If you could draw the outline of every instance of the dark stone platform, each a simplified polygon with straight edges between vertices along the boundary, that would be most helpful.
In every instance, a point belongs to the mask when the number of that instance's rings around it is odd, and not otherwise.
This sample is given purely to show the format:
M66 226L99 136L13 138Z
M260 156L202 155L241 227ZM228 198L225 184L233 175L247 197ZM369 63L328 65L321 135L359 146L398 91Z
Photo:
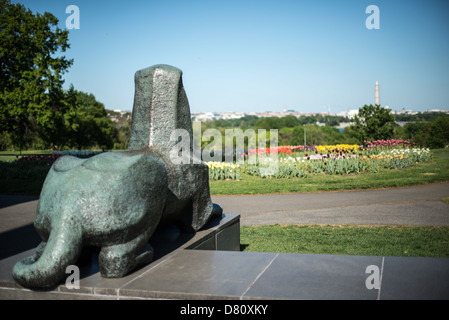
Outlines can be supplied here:
M163 280L159 276L147 278L147 274L151 274L156 270L163 270L163 273L170 274L174 270L163 267L167 261L171 261L179 254L183 252L196 252L200 250L225 250L240 251L240 232L239 215L223 215L222 219L212 219L206 227L194 234L182 233L174 226L168 226L156 232L151 239L150 243L154 249L154 259L152 263L123 278L109 279L101 277L99 270L97 248L87 248L78 264L80 271L80 289L69 289L63 284L50 291L34 291L26 289L17 284L12 278L11 271L15 263L25 257L32 255L35 249L30 249L0 260L0 299L111 299L134 298L158 298L161 293L157 290L135 290L134 285L145 283L144 279ZM17 242L15 236L24 236L14 228L13 232L6 232L4 237L8 244L2 242L2 247L14 247ZM7 252L16 252L21 251L13 248ZM187 268L185 264L181 263L180 268ZM33 227L29 225L30 231Z

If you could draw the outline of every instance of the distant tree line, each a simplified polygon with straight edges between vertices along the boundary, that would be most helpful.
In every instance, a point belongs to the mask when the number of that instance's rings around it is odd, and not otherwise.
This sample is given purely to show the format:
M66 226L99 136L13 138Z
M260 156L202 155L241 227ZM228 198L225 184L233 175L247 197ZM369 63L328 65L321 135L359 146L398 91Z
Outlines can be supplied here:
M299 125L322 123L328 126L337 126L342 122L347 122L351 121L347 117L341 116L326 116L319 114L304 116L297 117L292 115L288 115L283 117L260 117L253 115L249 115L236 119L220 119L209 121L207 121L209 127L232 127L249 128L272 129L279 129L287 127L292 128Z
M403 121L412 122L423 122L436 120L438 118L445 117L449 117L449 114L442 112L432 112L428 111L426 112L420 112L412 114L407 113L407 112L399 114L393 114L394 119L399 122Z
M239 128L243 130L250 129L256 130L261 129L278 129L278 145L305 145L361 144L365 141L395 139L401 138L413 142L418 146L433 148L443 148L449 145L449 115L444 113L419 113L408 118L401 115L393 115L389 109L374 105L365 105L359 109L358 114L350 119L346 117L317 115L296 117L292 115L281 117L267 117L247 116L237 119L220 119L202 122L202 131L213 127L221 131L223 138L226 129ZM341 131L335 127L341 123L352 123ZM396 124L396 121L420 121L408 123L402 127ZM208 145L209 141L203 141L202 146Z
M399 127L395 128L395 135L402 136L410 141L415 142L419 146L431 148L444 148L449 146L449 116L446 115L441 117L435 118L430 121L424 122L408 123L403 127Z

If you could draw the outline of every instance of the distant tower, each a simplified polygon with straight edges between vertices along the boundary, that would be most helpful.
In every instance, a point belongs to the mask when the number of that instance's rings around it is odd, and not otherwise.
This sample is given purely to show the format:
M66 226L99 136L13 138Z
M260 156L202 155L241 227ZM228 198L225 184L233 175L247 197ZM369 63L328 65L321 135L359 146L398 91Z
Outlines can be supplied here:
M376 81L375 92L375 105L380 105L379 90L379 86L378 81Z

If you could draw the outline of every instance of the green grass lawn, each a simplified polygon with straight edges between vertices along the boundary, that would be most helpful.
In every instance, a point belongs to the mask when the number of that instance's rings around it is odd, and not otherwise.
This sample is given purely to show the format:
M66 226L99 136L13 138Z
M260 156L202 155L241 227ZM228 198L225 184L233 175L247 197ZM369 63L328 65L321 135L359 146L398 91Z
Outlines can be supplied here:
M355 226L351 225L337 226L303 225L299 226L295 225L282 226L278 225L268 226L241 226L241 247L243 251L324 254L359 255L382 256L408 256L431 257L449 257L449 227L413 226Z

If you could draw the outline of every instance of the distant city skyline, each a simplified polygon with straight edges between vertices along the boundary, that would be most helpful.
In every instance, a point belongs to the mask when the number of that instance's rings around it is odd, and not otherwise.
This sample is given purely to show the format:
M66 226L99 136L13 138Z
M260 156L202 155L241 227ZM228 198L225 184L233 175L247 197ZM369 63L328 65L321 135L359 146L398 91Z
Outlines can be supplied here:
M72 46L64 55L75 62L64 77L66 89L73 83L75 89L92 94L109 109L132 110L134 97L134 72L155 64L170 64L183 70L183 81L192 112L249 112L282 111L284 107L301 112L324 112L339 113L375 103L374 84L379 81L381 106L396 110L407 109L421 112L433 109L449 110L449 22L447 16L449 1L361 0L238 0L218 1L196 0L179 0L118 2L77 0L11 0L37 12L50 12L59 19L59 27L65 29L75 22L79 22L78 29L69 29L69 42ZM73 17L74 11L66 10L75 7L79 10L78 21ZM378 15L368 9L373 5L378 9Z

